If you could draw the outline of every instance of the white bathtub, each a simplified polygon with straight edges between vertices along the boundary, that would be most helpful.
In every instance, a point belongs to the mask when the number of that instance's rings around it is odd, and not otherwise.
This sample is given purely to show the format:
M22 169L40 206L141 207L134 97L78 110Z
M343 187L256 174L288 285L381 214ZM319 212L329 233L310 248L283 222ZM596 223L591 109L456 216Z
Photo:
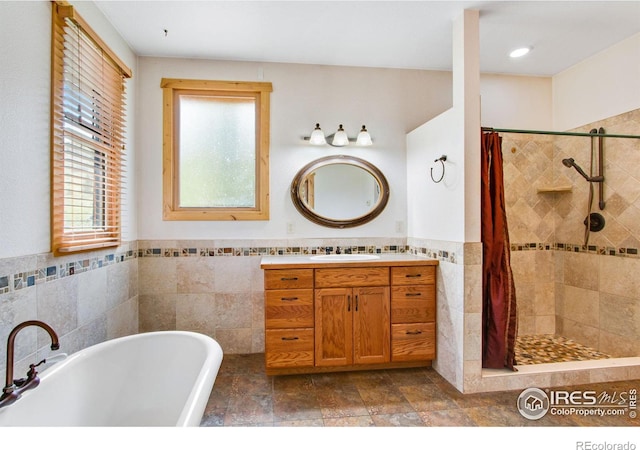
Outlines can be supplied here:
M199 426L223 357L222 349L216 341L202 334L178 331L144 333L110 340L79 351L40 374L40 386L26 392L13 404L0 409L0 426Z

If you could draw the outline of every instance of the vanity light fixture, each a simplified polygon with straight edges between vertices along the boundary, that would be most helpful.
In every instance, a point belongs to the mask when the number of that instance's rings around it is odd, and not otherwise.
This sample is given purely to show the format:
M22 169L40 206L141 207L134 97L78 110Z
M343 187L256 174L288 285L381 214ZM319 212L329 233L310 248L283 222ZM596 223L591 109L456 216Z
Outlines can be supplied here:
M321 130L320 125L317 123L310 137L305 137L304 140L308 140L311 145L321 145L328 144L335 147L341 147L349 145L350 142L355 142L355 146L368 146L372 145L372 140L364 124L357 137L358 138L349 138L341 123L338 130L333 134L325 138L324 132Z

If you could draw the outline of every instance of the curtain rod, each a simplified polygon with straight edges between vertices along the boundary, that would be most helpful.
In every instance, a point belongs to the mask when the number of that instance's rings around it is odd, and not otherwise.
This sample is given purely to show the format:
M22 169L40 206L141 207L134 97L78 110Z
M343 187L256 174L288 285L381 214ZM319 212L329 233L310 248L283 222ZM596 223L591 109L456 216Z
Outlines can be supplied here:
M534 130L503 129L498 128L486 127L482 127L481 130L484 131L488 131L510 133L535 134L551 135L572 136L597 137L622 138L640 139L640 135L629 135L593 133L567 132L546 131Z

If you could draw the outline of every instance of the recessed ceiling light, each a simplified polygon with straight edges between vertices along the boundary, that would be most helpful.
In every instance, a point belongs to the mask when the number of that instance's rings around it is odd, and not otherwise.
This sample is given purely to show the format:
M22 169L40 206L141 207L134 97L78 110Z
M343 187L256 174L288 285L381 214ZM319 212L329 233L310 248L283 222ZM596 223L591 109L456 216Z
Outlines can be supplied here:
M531 48L532 47L522 47L524 48L519 48L512 51L509 56L513 58L516 58L521 57L525 55L530 52Z

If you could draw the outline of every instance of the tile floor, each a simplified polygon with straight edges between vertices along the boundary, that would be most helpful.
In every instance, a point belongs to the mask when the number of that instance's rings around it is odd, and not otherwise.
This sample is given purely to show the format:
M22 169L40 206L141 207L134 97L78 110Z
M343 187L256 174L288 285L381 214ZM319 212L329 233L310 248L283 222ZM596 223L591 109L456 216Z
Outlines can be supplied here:
M469 427L518 426L640 426L640 418L632 419L628 417L560 416L545 415L541 420L533 421L522 417L515 406L521 390L478 394L461 394L432 368L368 371L309 375L265 376L263 354L245 355L225 355L200 426L207 427L223 426L266 427L405 427L446 426ZM640 380L589 385L588 389L610 393L640 389ZM586 389L586 386L570 386L569 390Z

